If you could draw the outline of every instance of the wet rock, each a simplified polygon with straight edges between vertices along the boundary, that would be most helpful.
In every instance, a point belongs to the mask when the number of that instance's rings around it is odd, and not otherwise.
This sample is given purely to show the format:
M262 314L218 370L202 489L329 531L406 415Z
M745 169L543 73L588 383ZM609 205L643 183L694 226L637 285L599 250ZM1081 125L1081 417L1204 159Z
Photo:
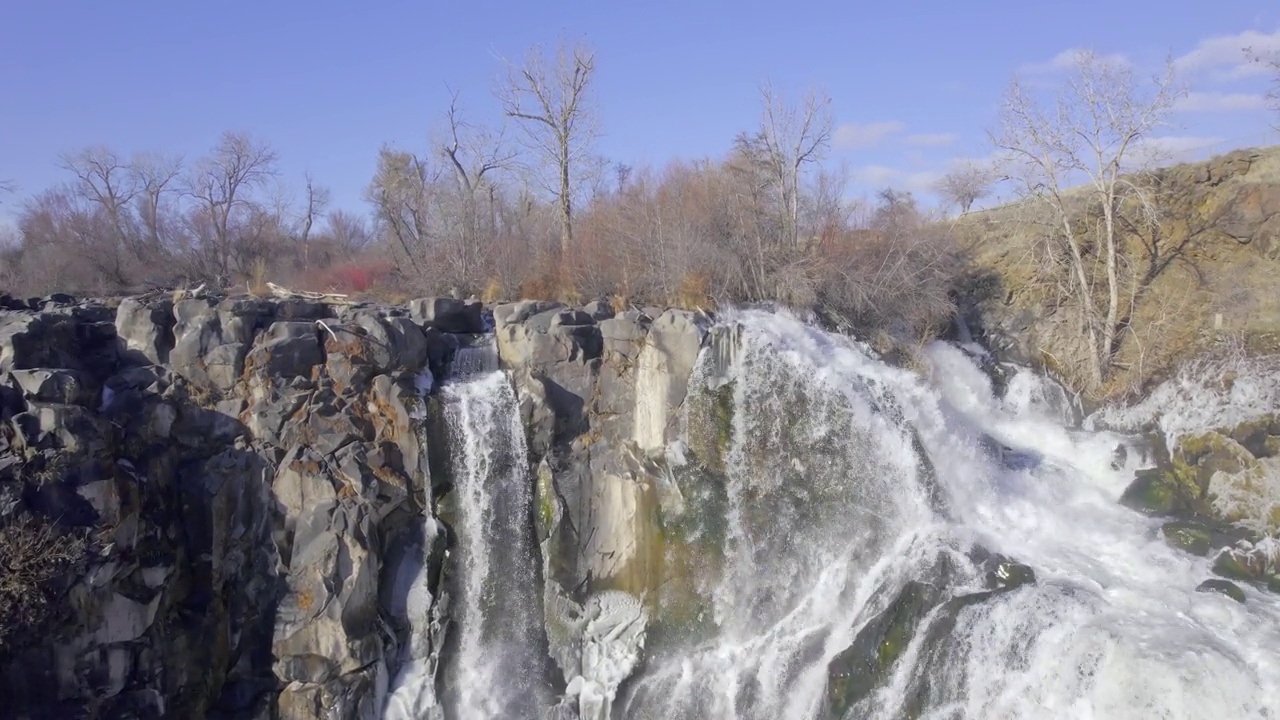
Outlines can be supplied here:
M870 695L874 689L886 681L894 665L908 646L925 616L940 601L941 587L910 580L885 610L871 620L858 634L851 646L833 659L828 667L827 701L828 717L841 719L849 709Z
M1207 556L1214 546L1211 530L1205 524L1192 521L1172 521L1164 524L1161 529L1162 536L1169 545L1194 555L1201 556Z
M1238 603L1244 604L1247 601L1243 591L1238 585L1228 580L1214 579L1209 579L1201 583L1196 589L1197 592L1208 593L1218 593L1224 595Z

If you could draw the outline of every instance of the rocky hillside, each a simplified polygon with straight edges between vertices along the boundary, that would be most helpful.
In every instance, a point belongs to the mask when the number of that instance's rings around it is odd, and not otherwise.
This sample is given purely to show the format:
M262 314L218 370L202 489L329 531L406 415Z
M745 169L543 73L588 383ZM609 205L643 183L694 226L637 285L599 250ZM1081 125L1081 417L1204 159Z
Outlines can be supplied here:
M532 467L538 468L538 532L553 592L571 605L599 590L624 589L657 600L663 579L662 540L651 531L662 456L695 359L709 337L707 316L679 311L614 313L601 303L574 310L551 303L514 303L486 311L476 302L422 299L402 308L247 298L132 298L114 303L76 303L65 297L32 302L5 299L0 314L0 563L6 571L0 586L0 716L132 718L186 717L376 718L407 639L409 619L401 574L414 563L432 566L431 602L442 607L450 532L426 536L424 517L448 524L450 483L437 384L462 349L493 340L518 389ZM567 663L581 653L567 636L552 650ZM445 630L433 626L432 647L440 648Z
M1280 295L1275 292L1276 277L1280 277L1280 148L1239 150L1204 162L1170 167L1155 173L1151 190L1157 201L1159 223L1152 231L1139 224L1123 238L1129 262L1125 287L1133 312L1115 364L1116 373L1094 401L1144 392L1185 360L1224 343L1254 352L1280 352ZM965 299L971 323L987 332L992 343L1004 349L1009 357L1045 366L1070 380L1076 380L1083 365L1078 310L1063 301L1063 289L1040 270L1044 268L1043 232L1029 207L1014 205L970 214L954 227L973 268ZM1085 244L1090 259L1098 259L1089 239ZM1083 226L1092 225L1082 214Z

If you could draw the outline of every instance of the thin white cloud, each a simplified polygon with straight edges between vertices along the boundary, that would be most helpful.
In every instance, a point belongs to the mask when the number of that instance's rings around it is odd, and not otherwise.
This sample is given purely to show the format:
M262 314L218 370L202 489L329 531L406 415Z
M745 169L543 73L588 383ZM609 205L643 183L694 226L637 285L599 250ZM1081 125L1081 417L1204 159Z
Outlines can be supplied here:
M1280 60L1280 29L1270 33L1247 30L1237 34L1217 36L1203 40L1191 51L1175 60L1175 69L1184 74L1212 73L1220 79L1236 79L1267 74L1267 65L1255 61L1255 56L1267 60Z
M880 144L890 136L901 132L906 128L905 124L899 121L884 121L866 124L848 123L838 126L833 134L833 143L835 147L843 149L862 149L874 147Z
M1094 52L1084 48L1072 48L1060 52L1047 62L1026 64L1020 68L1020 72L1027 75L1041 75L1065 72L1071 69L1088 54L1092 52L1099 63L1128 67L1132 65L1131 61L1126 55L1119 53L1106 54Z
M957 138L956 133L925 133L908 135L904 140L906 144L914 146L933 147L937 147L948 146L954 143Z
M1193 91L1186 94L1175 103L1174 110L1180 112L1230 112L1256 110L1266 108L1267 104L1266 98L1262 94L1242 93L1231 93L1211 91Z
M935 171L925 171L911 172L880 165L867 165L855 169L852 174L853 182L879 190L886 188L909 191L916 194L931 192L943 173Z

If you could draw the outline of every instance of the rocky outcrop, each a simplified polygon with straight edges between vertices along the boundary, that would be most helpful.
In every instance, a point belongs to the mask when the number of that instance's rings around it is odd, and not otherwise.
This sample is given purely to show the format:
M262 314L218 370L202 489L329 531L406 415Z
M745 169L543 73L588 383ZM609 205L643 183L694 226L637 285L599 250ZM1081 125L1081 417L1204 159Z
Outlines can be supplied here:
M1140 471L1121 497L1122 503L1148 515L1170 518L1161 528L1161 535L1170 545L1199 556L1215 555L1214 571L1221 576L1280 591L1280 557L1254 545L1264 538L1280 535L1280 416L1265 415L1239 424L1185 437L1155 467Z
M617 676L617 668L636 663L594 663L583 658L620 653L628 658L642 642L649 613L677 586L667 565L669 532L682 508L671 492L673 470L666 456L668 443L680 436L691 376L703 348L710 344L710 318L703 314L670 309L655 316L635 309L615 315L602 303L580 310L547 303L523 302L495 307L493 315L500 359L514 379L536 474L537 533L544 564L547 622L552 655L558 662L577 717L606 718L619 683L626 675ZM627 605L616 598L640 599L643 614L626 613L628 631L608 631L619 639L607 650L594 649L592 607Z
M129 298L112 305L63 298L9 305L0 315L0 521L7 552L78 549L68 572L56 577L6 575L4 588L30 600L20 625L0 629L0 683L5 717L185 717L378 718L385 689L405 636L405 598L396 597L395 559L424 547L439 562L444 537L424 538L423 517L433 503L424 398L456 349L484 327L478 302L416 300L410 310L248 298Z
M0 635L0 679L8 713L21 717L376 718L406 644L444 645L439 627L414 638L404 574L430 567L429 602L435 602L452 534L438 508L451 487L447 443L434 390L454 362L467 362L478 333L494 332L499 359L513 380L527 437L537 508L536 530L545 571L551 653L562 670L566 716L606 717L619 684L637 663L653 608L679 590L669 561L684 505L670 480L683 466L665 455L691 415L716 424L725 402L689 393L690 378L705 346L723 354L727 338L713 339L707 315L680 311L615 313L603 302L579 309L535 301L501 305L489 312L476 302L427 298L399 308L243 297L149 297L81 303L67 297L8 304L0 316L0 523L5 539L27 528L47 528L29 547L75 549L60 577L34 576L22 589L41 609L32 626ZM692 454L712 466L723 431L712 431Z
M1204 161L1160 169L1145 181L1160 221L1154 229L1141 220L1138 208L1122 208L1121 249L1133 271L1123 279L1135 302L1120 309L1123 331L1109 383L1089 393L1097 400L1125 396L1154 386L1185 362L1207 350L1223 337L1244 341L1252 350L1280 353L1280 296L1271 290L1280 262L1280 148L1241 149ZM960 285L957 299L975 336L1006 360L1047 369L1083 388L1087 358L1077 302L1046 271L1042 219L1030 204L1016 204L970 213L956 223L953 231L968 260L969 275ZM1079 204L1077 221L1088 254L1098 209ZM1096 301L1105 307L1105 280L1099 273L1092 284L1100 289Z

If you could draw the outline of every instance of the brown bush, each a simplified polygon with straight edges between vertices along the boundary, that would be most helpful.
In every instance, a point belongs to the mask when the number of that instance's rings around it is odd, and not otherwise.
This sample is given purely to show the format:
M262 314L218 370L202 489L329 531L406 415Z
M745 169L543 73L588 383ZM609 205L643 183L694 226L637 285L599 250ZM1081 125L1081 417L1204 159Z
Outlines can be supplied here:
M58 582L84 557L86 540L79 534L62 530L45 519L26 516L11 522L0 531L0 655L6 654L29 638L38 637L45 626L56 615Z

